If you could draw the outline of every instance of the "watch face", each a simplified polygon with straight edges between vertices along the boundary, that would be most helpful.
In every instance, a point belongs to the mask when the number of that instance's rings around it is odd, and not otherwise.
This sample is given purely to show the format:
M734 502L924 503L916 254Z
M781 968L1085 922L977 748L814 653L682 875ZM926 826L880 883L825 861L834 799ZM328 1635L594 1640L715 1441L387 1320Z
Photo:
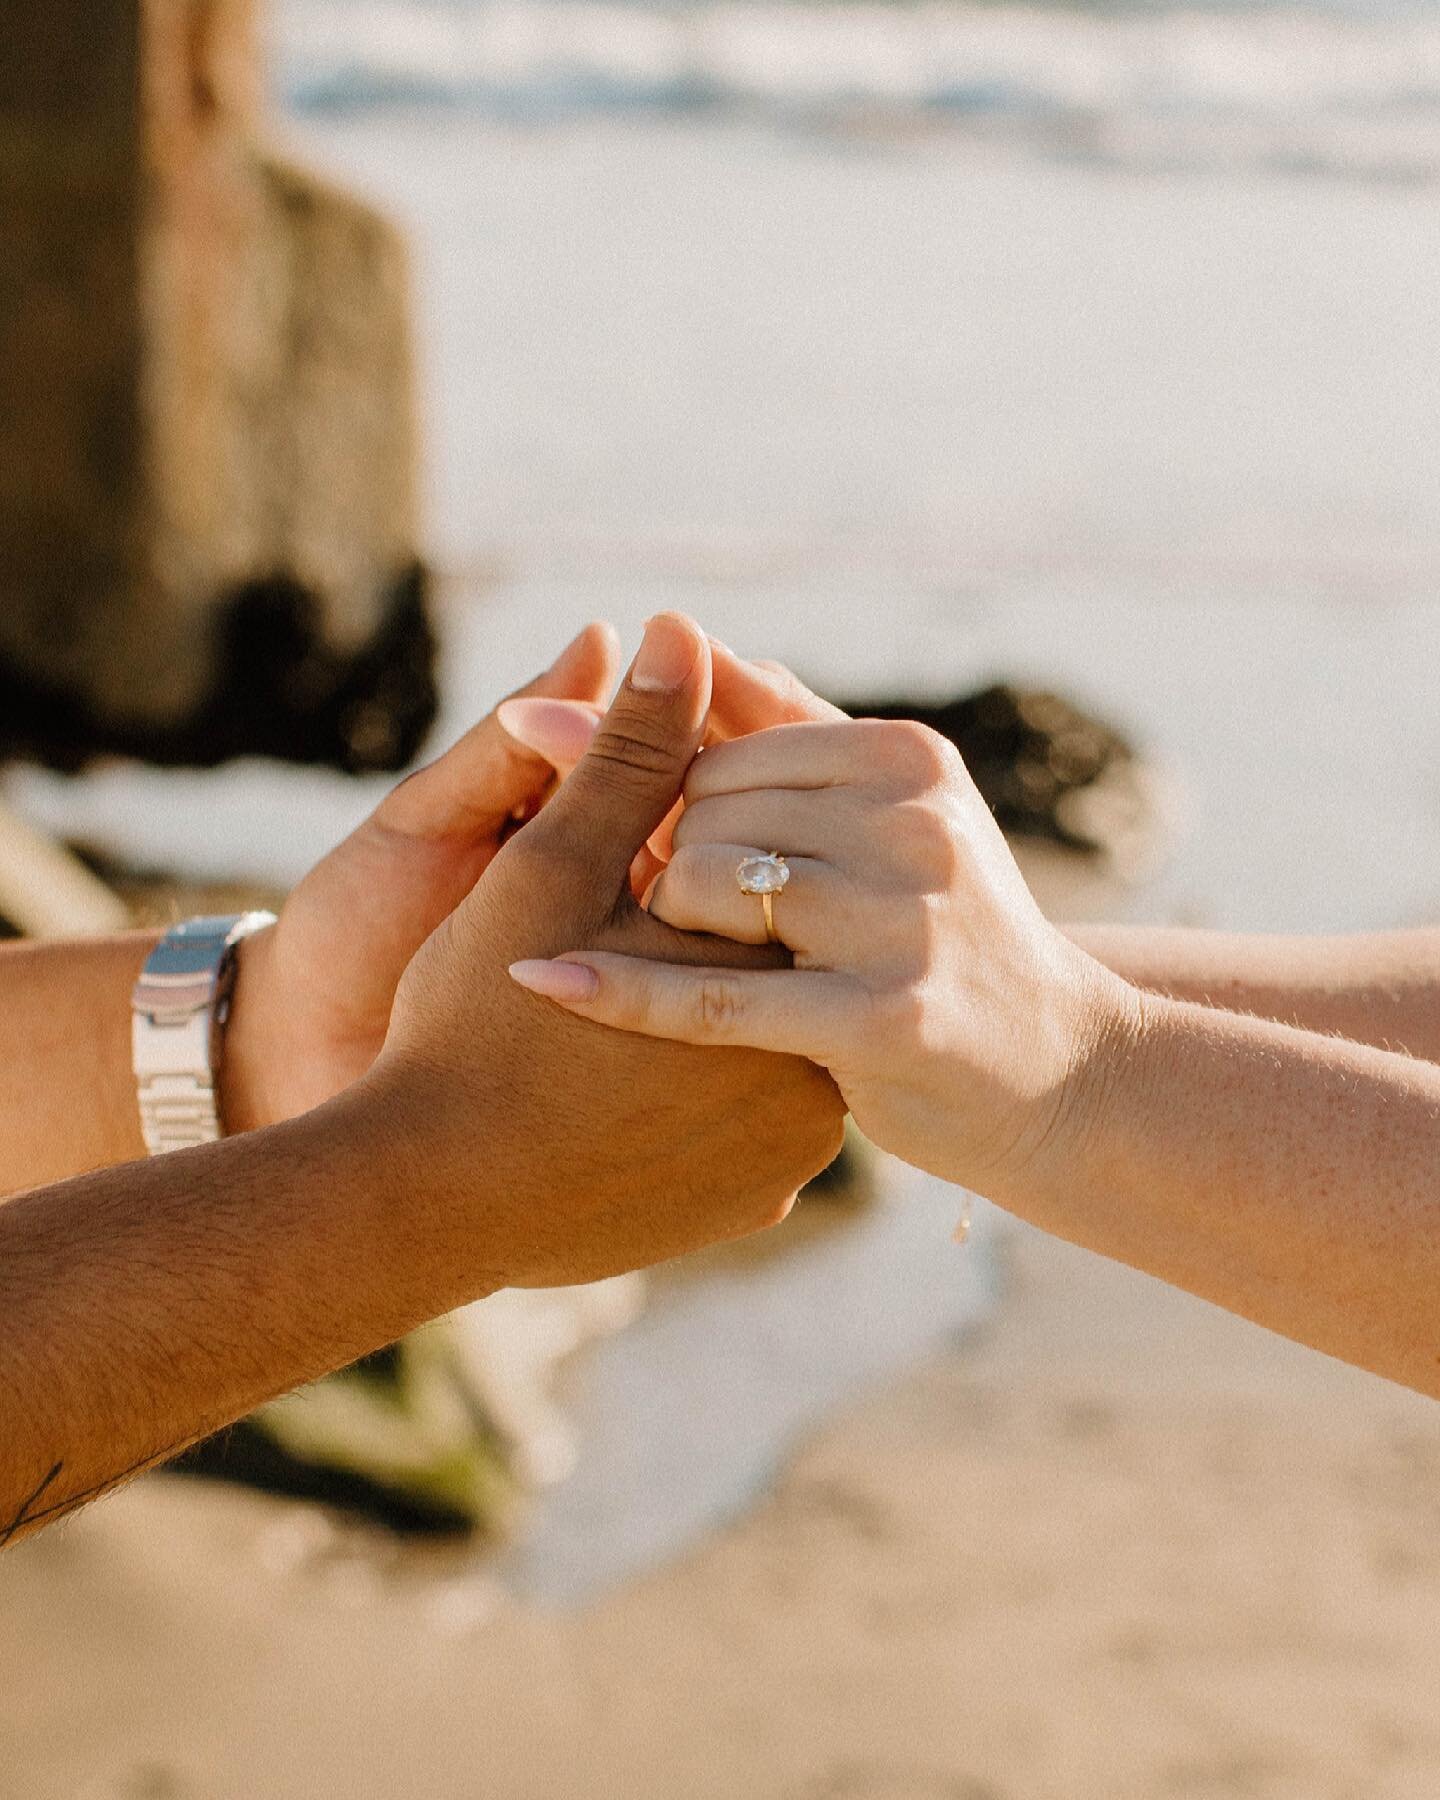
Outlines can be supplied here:
M155 948L147 960L145 974L147 978L164 978L195 976L215 969L233 920L214 920L214 929L203 931L196 928L211 921L191 921L185 927L167 934Z
M227 939L237 920L227 917L193 919L167 933L150 954L136 988L133 1002L135 1010L156 1017L167 1015L172 1018L208 1009L214 1002L224 964Z
M150 953L132 994L132 1011L158 1024L175 1025L194 1014L216 1008L218 1023L223 1021L225 994L234 969L233 943L252 931L273 922L273 914L254 912L243 915L195 918L171 929Z

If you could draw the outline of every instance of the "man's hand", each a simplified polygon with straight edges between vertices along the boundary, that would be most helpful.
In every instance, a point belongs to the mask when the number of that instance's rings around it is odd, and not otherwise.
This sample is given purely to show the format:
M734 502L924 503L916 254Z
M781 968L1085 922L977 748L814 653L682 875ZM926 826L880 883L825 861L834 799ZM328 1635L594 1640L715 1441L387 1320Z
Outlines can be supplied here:
M406 1140L418 1188L432 1196L423 1229L454 1222L455 1301L498 1286L562 1284L598 1278L776 1223L797 1192L839 1149L843 1110L829 1077L797 1058L649 1042L572 1019L521 991L507 974L510 963L582 944L661 959L765 965L776 953L672 931L640 911L629 890L631 861L672 807L704 731L711 700L711 652L691 622L668 615L652 622L637 661L586 755L544 812L513 838L417 955L400 984L387 1045L371 1079L362 1085Z
M226 1036L222 1102L227 1131L245 1130L295 1116L329 1099L368 1070L384 1042L397 983L415 951L473 887L499 849L507 828L538 805L554 778L553 764L507 735L493 713L433 762L397 786L367 820L309 873L288 898L278 924L243 944L233 1014ZM589 728L614 685L619 649L613 627L593 623L521 695L575 703ZM559 756L574 742L561 734Z
M712 665L712 701L701 747L706 748L782 724L809 722L838 722L847 717L840 709L811 692L785 666L773 661L745 661L717 639L709 639ZM593 706L557 697L511 697L496 713L508 734L564 774L578 761L597 730L601 711ZM632 891L642 899L668 861L683 802L678 801L634 860L631 872Z

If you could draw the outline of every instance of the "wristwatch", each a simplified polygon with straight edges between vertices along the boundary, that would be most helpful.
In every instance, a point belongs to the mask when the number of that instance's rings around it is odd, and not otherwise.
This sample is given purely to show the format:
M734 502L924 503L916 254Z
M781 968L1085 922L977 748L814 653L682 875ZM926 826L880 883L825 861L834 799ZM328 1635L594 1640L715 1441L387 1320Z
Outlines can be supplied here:
M144 1141L152 1156L216 1140L222 1133L215 1088L222 1034L235 978L235 947L245 937L277 921L271 912L254 911L239 915L194 918L170 929L150 953L132 993L132 1055Z

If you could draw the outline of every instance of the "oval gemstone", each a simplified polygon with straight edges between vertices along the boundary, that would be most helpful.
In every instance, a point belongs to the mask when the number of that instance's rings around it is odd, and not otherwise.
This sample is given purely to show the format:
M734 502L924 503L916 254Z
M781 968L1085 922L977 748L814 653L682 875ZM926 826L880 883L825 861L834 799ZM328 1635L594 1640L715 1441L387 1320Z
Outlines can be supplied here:
M788 865L775 854L746 859L740 866L737 872L739 884L744 891L759 894L780 892L789 880L790 872Z

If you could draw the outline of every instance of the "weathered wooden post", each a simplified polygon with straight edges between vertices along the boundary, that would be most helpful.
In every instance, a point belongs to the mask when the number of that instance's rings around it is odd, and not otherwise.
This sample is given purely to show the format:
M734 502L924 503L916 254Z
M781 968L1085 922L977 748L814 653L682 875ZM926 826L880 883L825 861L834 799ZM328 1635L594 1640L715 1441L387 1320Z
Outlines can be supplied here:
M71 764L97 748L132 751L154 759L208 762L245 751L358 768L396 767L412 755L434 712L432 648L417 547L416 442L405 250L395 231L369 208L273 155L263 140L254 0L6 0L0 39L0 750Z

